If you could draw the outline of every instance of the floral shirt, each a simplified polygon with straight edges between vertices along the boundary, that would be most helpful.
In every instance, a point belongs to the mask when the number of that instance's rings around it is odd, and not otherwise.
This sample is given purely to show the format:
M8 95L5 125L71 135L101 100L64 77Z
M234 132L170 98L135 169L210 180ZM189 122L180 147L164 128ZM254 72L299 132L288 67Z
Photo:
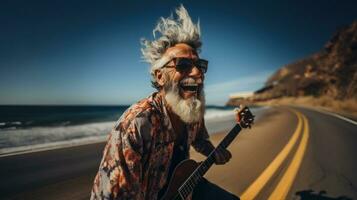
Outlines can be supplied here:
M153 93L152 95L131 106L121 117L116 124L109 135L107 143L103 152L103 157L97 174L95 178L91 194L91 200L100 199L117 199L152 200L157 199L158 192L166 183L174 146L175 136L163 99L159 93ZM212 148L212 144L208 139L208 135L203 118L200 122L186 126L188 135L187 140L188 149L191 145L200 153L207 155Z

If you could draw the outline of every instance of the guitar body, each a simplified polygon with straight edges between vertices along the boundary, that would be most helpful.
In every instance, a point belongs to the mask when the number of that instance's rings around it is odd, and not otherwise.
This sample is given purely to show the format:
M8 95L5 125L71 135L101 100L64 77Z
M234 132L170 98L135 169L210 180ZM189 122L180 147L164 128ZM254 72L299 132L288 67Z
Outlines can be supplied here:
M233 128L215 149L207 156L206 160L201 163L197 163L196 161L190 159L184 160L177 165L174 170L164 195L160 200L184 200L192 193L195 186L207 171L213 164L215 159L214 156L217 149L225 149L231 143L241 130L240 129L250 127L254 120L254 117L251 113L247 107L242 107L237 113L236 119L237 123Z
M164 195L161 199L162 200L171 200L176 198L174 197L178 194L177 192L178 190L182 185L189 177L199 165L196 161L189 159L185 160L184 160L178 164L174 170L166 191Z

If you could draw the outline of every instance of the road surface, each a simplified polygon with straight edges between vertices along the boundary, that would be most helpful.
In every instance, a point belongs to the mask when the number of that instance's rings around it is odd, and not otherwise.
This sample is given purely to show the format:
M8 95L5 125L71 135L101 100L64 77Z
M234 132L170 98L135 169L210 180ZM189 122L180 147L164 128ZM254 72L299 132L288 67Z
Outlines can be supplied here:
M207 174L206 178L244 199L300 199L304 200L313 199L357 199L357 125L338 118L319 112L302 108L282 107L271 107L260 114L259 119L252 129L243 131L228 148L233 154L231 161L225 165L212 167ZM89 199L93 178L98 168L104 143L100 143L10 156L0 157L0 176L2 180L0 184L0 199ZM211 137L215 145L223 138L225 134L216 134ZM199 160L204 158L192 152L193 158Z

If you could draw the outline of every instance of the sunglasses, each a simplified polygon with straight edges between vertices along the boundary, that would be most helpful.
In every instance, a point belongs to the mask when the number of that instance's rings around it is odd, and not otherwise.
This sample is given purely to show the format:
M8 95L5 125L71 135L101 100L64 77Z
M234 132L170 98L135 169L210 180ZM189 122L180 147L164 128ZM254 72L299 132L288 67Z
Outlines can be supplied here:
M183 72L189 72L192 68L194 66L198 68L202 73L206 73L208 68L208 61L203 59L191 60L193 59L186 58L182 58L178 57L173 59L175 63L175 66L167 65L164 67L176 68L176 70L182 73Z

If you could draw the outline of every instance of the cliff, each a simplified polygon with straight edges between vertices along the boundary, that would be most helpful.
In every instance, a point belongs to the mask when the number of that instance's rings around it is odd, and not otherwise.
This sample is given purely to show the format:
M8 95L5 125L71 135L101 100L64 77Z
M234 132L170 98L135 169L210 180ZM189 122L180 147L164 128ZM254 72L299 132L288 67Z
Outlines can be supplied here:
M234 99L230 99L227 104L232 105L241 103L266 101L283 97L292 97L311 96L315 97L328 96L335 100L353 99L357 99L357 20L349 26L347 26L337 31L321 50L308 57L282 67L273 74L266 82L264 87L254 92L254 95L246 99L238 101Z

